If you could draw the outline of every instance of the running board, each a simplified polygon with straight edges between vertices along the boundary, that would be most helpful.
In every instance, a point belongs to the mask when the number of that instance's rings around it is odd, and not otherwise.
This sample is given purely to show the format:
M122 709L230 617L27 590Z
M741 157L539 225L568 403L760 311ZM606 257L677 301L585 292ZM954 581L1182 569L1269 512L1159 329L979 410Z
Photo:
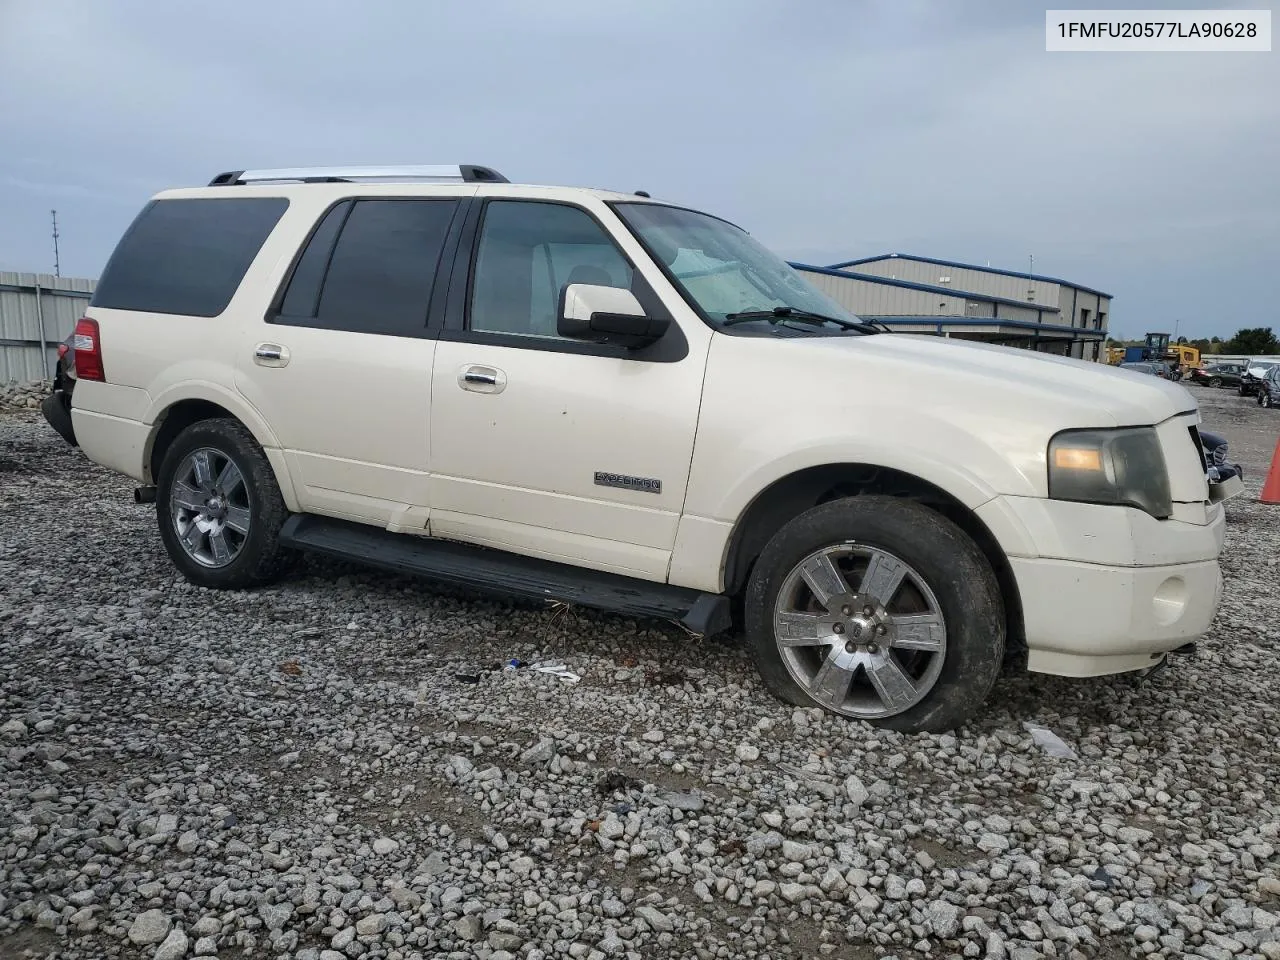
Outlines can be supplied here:
M307 514L292 514L284 523L279 538L283 546L485 591L533 599L566 602L627 615L674 620L693 633L708 636L727 630L731 623L728 597L455 542L392 532L368 525Z

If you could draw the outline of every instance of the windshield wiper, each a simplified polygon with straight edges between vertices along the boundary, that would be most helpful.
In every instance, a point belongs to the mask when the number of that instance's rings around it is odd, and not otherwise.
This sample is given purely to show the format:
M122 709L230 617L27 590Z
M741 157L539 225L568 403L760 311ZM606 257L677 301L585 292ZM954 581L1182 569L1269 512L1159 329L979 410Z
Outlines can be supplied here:
M758 320L765 320L774 325L783 320L796 320L813 324L832 323L844 329L854 330L867 334L874 334L882 332L879 328L867 323L857 322L789 306L780 306L769 309L745 311L727 314L723 322L723 326L732 326L740 323Z

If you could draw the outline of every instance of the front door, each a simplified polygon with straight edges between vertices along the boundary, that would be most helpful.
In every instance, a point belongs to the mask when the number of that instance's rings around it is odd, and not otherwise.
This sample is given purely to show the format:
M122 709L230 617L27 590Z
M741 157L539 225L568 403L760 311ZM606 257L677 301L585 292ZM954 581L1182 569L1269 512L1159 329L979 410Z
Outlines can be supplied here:
M631 288L648 310L665 310L636 268L593 214L575 205L539 201L489 199L481 214L462 329L444 330L435 357L431 410L432 472L429 484L432 534L659 581L666 578L690 470L708 338L687 336L675 322L660 343L637 351L564 339L556 333L557 300L565 283L591 283Z
M237 388L257 408L278 436L302 510L425 533L429 444L430 381L436 343L426 324L441 249L461 202L458 198L352 198L336 204L319 220L279 299L265 319L253 319L242 338L235 368Z

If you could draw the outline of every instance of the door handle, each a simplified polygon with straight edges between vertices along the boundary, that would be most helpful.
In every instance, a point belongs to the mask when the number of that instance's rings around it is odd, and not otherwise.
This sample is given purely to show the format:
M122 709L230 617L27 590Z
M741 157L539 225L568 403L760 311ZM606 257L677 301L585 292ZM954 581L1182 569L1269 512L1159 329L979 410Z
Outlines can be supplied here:
M458 382L462 389L474 392L495 394L503 391L507 384L506 374L501 369L483 364L470 364L461 368L458 375Z
M260 343L255 347L254 356L254 362L260 366L277 367L284 367L289 363L290 355L287 347L272 343Z

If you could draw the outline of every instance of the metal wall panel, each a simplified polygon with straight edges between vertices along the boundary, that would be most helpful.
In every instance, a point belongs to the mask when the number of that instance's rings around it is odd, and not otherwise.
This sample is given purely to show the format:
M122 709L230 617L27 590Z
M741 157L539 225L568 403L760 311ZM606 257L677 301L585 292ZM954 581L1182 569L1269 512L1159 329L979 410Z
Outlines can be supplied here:
M960 292L978 293L1020 301L1028 301L1028 290L1034 295L1031 301L1041 305L1055 306L1059 305L1059 285L1051 282L991 273L986 271L945 266L898 257L893 257L844 268L854 272L943 287Z
M87 307L96 281L83 278L56 277L52 275L0 271L0 382L37 380L50 378L56 362L56 346L69 335Z

